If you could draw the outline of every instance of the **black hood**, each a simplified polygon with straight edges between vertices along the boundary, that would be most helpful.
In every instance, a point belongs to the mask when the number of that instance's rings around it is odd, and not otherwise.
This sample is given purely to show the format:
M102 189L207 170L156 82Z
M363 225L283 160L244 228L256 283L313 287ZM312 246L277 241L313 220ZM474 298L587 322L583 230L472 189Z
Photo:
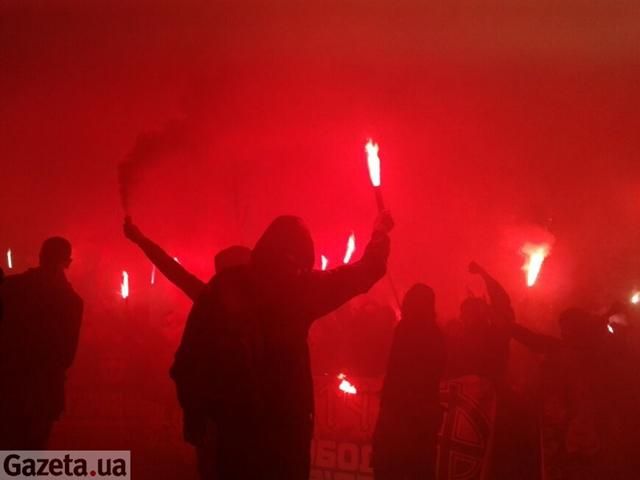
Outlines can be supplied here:
M314 245L309 230L300 218L295 216L285 215L276 218L268 227L256 244L251 255L251 265L261 271L293 271L308 271L312 269L315 261Z

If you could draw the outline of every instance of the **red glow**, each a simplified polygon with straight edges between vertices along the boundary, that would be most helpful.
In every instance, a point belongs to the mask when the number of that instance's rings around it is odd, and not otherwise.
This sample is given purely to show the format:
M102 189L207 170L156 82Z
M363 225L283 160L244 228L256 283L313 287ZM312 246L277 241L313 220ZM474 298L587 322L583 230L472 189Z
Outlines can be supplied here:
M121 296L123 299L127 299L129 296L129 276L127 272L126 271L122 271L122 280L120 288L120 292Z
M340 373L337 377L337 378L341 380L341 384L340 382L338 389L347 394L353 395L357 394L357 390L355 386L348 381L345 374Z
M356 251L355 234L353 233L352 232L348 239L346 252L343 261L344 264L348 264L350 261L354 252Z
M525 244L522 249L522 253L526 256L526 261L522 268L526 273L526 281L528 287L532 287L536 283L544 261L549 254L550 250L550 246L547 244L536 245L530 244Z
M380 159L378 155L378 151L379 149L378 144L375 143L370 139L365 146L365 150L367 154L367 161L370 178L371 182L374 187L379 187L381 184L381 174Z

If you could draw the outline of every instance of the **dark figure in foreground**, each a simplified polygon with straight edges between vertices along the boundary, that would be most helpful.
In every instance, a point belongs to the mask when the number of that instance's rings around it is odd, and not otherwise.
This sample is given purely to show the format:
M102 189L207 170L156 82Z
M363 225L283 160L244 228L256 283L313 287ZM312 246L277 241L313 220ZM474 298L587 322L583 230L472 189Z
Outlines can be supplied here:
M402 317L395 330L387 371L382 392L380 413L373 440L373 466L376 480L427 480L435 478L437 437L442 418L442 409L439 398L440 382L444 374L446 359L445 339L436 322L435 295L431 288L422 284L416 284L407 293L402 304Z
M40 266L29 270L24 273L7 277L0 287L0 301L3 305L4 315L0 324L0 450L44 450L53 425L64 410L64 387L67 369L72 365L77 347L83 307L83 302L66 279L65 272L71 262L71 244L61 237L51 237L43 243L40 254Z
M493 452L486 450L485 467L488 475L494 480L509 480L516 478L523 480L539 478L539 440L535 414L531 411L531 407L511 389L506 377L509 355L509 346L511 335L511 327L515 318L510 299L504 288L482 267L473 262L469 266L469 272L482 278L486 286L489 302L479 298L468 298L461 304L460 323L460 332L454 339L454 344L451 348L451 360L448 366L448 374L452 378L468 375L476 375L490 382L495 392L496 410L493 426Z
M193 301L197 299L205 288L206 284L186 269L158 245L143 234L137 226L133 224L130 217L126 217L122 228L126 237L140 247L151 262L167 279L181 290ZM183 417L183 428L185 439L198 439L193 444L196 448L198 471L201 478L206 479L215 479L215 446L216 442L215 429L208 418L196 415L191 411L185 409ZM215 257L214 261L216 274L230 268L248 264L251 253L249 248L242 246L231 246L219 252Z
M308 480L310 465L310 447L313 425L313 388L307 341L308 331L313 321L337 308L353 297L369 290L385 273L389 247L388 233L392 227L391 217L385 212L379 216L371 239L360 261L328 271L313 271L314 247L309 231L299 218L291 216L278 217L267 229L254 248L249 266L227 270L214 277L194 305L173 367L173 375L179 385L179 400L184 409L194 415L212 418L217 430L217 470L220 479L255 479Z
M123 227L125 236L134 243L139 246L154 266L172 283L180 289L193 301L197 299L204 288L206 284L182 266L176 259L172 257L158 245L143 234L137 226L132 223L130 217L126 217ZM224 269L247 264L251 253L249 248L242 246L231 246L219 252L215 257L215 272L219 273Z
M545 461L552 475L573 480L620 479L636 477L638 465L636 452L639 438L637 414L638 396L637 384L632 379L631 359L617 342L616 335L607 331L607 319L576 308L564 310L559 319L561 339L531 331L520 325L514 324L512 328L513 337L534 351L545 354L544 411L545 435L557 448L546 452L548 456Z

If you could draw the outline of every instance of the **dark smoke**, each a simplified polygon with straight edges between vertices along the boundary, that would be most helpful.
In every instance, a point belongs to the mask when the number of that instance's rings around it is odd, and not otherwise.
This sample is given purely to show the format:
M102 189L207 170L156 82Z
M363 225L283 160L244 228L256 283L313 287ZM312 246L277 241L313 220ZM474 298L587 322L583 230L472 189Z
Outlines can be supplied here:
M139 185L144 182L146 173L151 169L158 166L162 159L171 154L184 150L188 144L188 128L185 120L171 120L162 129L139 134L133 147L126 157L118 166L118 179L121 202L125 215L131 214L132 199Z

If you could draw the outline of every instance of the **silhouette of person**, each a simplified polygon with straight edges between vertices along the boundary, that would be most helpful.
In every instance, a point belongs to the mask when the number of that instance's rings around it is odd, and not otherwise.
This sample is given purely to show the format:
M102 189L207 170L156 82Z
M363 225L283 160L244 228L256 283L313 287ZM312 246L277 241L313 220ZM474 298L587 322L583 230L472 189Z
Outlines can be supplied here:
M71 245L65 238L53 237L46 240L41 247L39 267L30 269L23 273L7 277L0 288L0 296L4 309L4 317L0 325L0 450L41 450L45 448L53 425L64 410L64 386L67 369L72 365L77 347L83 309L83 303L66 278L65 273L71 262Z
M207 284L188 271L176 260L168 254L158 245L143 234L137 226L133 224L130 217L126 217L123 227L124 233L127 238L140 247L151 262L157 269L165 275L168 280L184 292L192 301L196 300ZM216 255L214 260L216 273L235 266L248 264L251 252L249 248L237 245L222 250Z
M479 375L491 380L498 386L502 386L504 382L508 359L510 334L509 325L513 320L514 316L509 296L501 285L482 268L473 261L469 266L469 272L478 275L484 280L489 298L488 304L484 299L471 297L464 300L461 305L460 312L460 329L454 340L456 344L448 365L448 377L456 377L471 374Z
M628 453L636 448L638 436L636 429L637 423L637 393L634 389L628 371L627 357L613 334L607 333L607 320L578 308L570 308L561 313L559 319L561 339L534 332L521 325L512 325L513 338L538 353L542 353L546 356L543 368L544 407L546 435L559 436L553 444L555 448L544 452L549 456L545 460L551 475L571 479L632 478L636 471L636 459Z
M389 233L394 225L390 215L384 211L377 219L371 239L359 261L327 271L314 271L314 245L308 229L297 216L280 216L270 224L253 249L249 265L225 271L213 278L193 306L173 367L175 377L180 378L184 389L178 393L185 409L213 419L217 429L217 472L220 479L308 479L310 466L310 447L313 424L313 388L307 340L308 331L313 321L327 314L357 295L366 292L384 275L389 251ZM186 439L193 443L199 438Z
M165 275L167 279L181 290L194 302L204 290L206 284L186 269L159 246L143 234L137 226L133 224L130 217L126 217L123 227L125 236L141 248L145 254L156 268ZM214 446L217 441L214 430L208 419L199 416L188 410L184 410L183 425L185 438L199 438L199 441L195 444L199 476L204 479L215 478L215 450ZM250 249L243 246L235 245L222 250L216 254L214 260L215 274L234 267L248 264L251 253ZM204 427L204 433L200 432Z
M402 317L395 329L387 370L382 391L380 412L373 438L373 449L372 464L376 480L427 480L435 478L437 437L442 418L442 409L439 398L440 382L444 374L446 363L445 337L436 322L435 297L433 289L419 282L410 288L402 302Z

